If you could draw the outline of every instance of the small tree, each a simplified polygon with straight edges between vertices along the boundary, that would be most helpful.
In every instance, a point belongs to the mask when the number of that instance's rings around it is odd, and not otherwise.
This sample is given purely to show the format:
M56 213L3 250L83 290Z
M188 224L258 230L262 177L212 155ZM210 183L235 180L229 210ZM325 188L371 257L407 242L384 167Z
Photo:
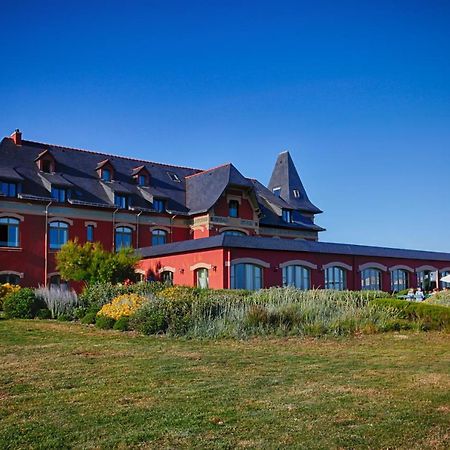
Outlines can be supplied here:
M115 253L105 251L100 243L91 243L79 244L77 240L66 242L56 256L57 269L63 279L77 281L83 281L89 284L97 282L107 282L116 283L125 281L127 279L136 280L136 274L133 268L139 259L132 248L124 248Z

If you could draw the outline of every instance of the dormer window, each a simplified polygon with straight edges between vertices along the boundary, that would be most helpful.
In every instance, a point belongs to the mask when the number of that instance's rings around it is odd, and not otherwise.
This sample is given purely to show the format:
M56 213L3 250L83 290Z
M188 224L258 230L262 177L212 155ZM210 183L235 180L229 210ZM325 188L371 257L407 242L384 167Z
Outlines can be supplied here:
M42 171L46 173L51 173L52 171L52 164L50 160L43 160L41 163Z
M114 169L110 161L107 159L97 164L96 170L98 175L101 180L105 182L109 182L113 180L114 178Z
M300 197L300 193L298 189L293 189L293 194L294 198L298 198Z
M292 221L292 211L287 209L283 209L282 212L282 219L284 222L291 223Z
M102 169L101 170L101 179L106 182L110 182L112 177L111 176L111 170L108 168L104 168Z
M128 196L122 194L118 194L116 193L114 197L114 203L117 208L124 209L128 209Z
M236 200L230 200L229 203L229 217L236 218L239 216L239 202Z
M272 191L275 196L280 197L281 195L281 187L276 187L275 189L274 187Z
M163 199L159 199L155 198L153 202L153 209L158 212L165 212L166 208L165 207L165 202Z
M6 182L4 182L0 181L0 193L7 197L16 197L17 195L17 187L16 183Z
M146 175L142 174L140 174L137 179L137 182L139 186L147 186L147 184L148 184Z
M66 189L57 187L52 187L51 190L51 198L55 200L57 202L63 203L66 202L67 197L67 193Z
M181 181L177 174L173 172L167 172L167 174L171 180L172 181L179 183L181 182Z
M40 153L38 156L35 160L36 163L40 171L44 172L45 173L54 173L55 171L55 160L53 156L48 149Z

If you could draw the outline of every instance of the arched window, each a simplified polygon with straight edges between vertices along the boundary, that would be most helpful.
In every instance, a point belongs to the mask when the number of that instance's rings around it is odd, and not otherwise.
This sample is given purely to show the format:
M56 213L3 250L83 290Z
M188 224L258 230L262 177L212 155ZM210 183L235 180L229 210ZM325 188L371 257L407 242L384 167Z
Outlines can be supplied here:
M164 271L160 273L161 282L169 286L172 286L173 284L173 272L171 271Z
M233 264L231 267L231 289L237 289L258 290L262 288L262 268L254 264L246 263L242 263L238 264Z
M236 218L239 216L239 202L236 200L230 200L229 203L229 217Z
M450 282L441 282L441 288L443 289L448 288L446 289L450 289ZM440 272L440 278L442 278L446 276L450 275L450 271L442 271L444 272Z
M56 221L49 224L49 243L50 249L55 250L59 250L68 240L69 230L69 226L66 222Z
M226 230L221 233L225 235L236 236L248 236L243 231L237 230Z
M167 243L167 233L165 230L159 229L155 229L153 230L152 231L152 246L161 245L162 245Z
M207 289L209 286L209 276L208 269L204 268L200 268L196 270L195 269L196 285L197 287L203 289Z
M362 290L382 290L382 275L380 270L375 268L368 268L361 271L361 286Z
M325 270L325 289L340 290L346 290L346 273L345 269L337 266L329 267Z
M122 226L121 227L117 227L115 230L115 250L118 251L123 248L132 247L132 229L128 227Z
M430 291L437 287L436 276L436 270L430 270L426 269L428 270L423 270L418 272L417 275L417 280L418 286L422 288L425 291Z
M310 289L310 269L306 267L299 265L290 265L282 268L282 274L283 286L292 286L302 290L306 290Z
M49 277L49 285L50 289L53 288L68 289L68 285L67 281L61 279L61 277L59 274L55 274Z
M391 291L394 292L398 292L409 288L409 275L407 271L403 269L397 269L392 271L391 272Z
M19 220L15 218L7 217L0 217L0 247L19 247Z
M20 283L20 276L16 274L12 273L2 273L4 274L0 274L0 285L8 283L14 285L19 285Z

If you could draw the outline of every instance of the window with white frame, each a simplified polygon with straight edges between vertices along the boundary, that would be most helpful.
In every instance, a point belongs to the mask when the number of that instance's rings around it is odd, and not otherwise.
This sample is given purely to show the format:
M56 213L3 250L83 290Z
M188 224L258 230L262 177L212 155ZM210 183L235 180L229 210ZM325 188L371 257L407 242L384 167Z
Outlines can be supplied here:
M391 271L391 291L394 292L398 292L409 288L409 276L408 271L407 271L403 269L396 269Z
M382 274L380 270L375 268L368 268L361 271L361 286L362 290L370 290L374 291L382 289Z
M443 289L448 288L446 289L450 289L450 282L440 282L441 284L441 288ZM447 276L450 275L450 271L442 271L444 272L440 272L440 276L438 277L442 278Z
M290 265L282 268L282 276L283 286L292 286L302 290L310 290L310 269L306 267L299 265Z
M152 231L152 246L161 245L162 245L167 243L167 233L165 230L159 229L155 229L153 230Z
M19 220L15 218L9 217L0 217L0 247L19 247Z
M346 290L346 270L338 266L333 266L329 267L325 270L325 289L338 290Z
M0 193L7 197L16 197L17 195L17 185L16 183L0 181Z
M117 208L123 209L127 209L128 207L128 196L123 194L118 194L116 193L114 197L114 203Z
M160 276L161 282L169 286L172 286L173 284L173 272L171 271L166 271L168 270L161 272Z
M131 248L132 246L132 230L130 227L120 226L115 229L115 250L118 251L123 248Z
M261 267L257 265L248 263L242 263L238 264L233 264L231 267L231 288L236 289L257 290L262 289L263 283L263 271Z
M209 288L209 274L208 269L204 268L200 268L195 270L196 285L198 288L205 289Z
M67 223L60 221L54 221L49 224L49 245L50 249L55 250L59 250L63 245L67 243L69 234L69 226Z

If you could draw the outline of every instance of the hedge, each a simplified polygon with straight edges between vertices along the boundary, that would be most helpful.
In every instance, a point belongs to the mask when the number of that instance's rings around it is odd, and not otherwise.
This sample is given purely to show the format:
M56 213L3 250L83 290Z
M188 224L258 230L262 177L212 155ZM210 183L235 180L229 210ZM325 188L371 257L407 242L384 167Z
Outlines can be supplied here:
M374 299L369 303L373 306L385 309L386 308L391 308L398 312L399 318L417 322L422 322L424 330L446 330L450 331L450 308L445 306L434 305L389 298L385 298L381 299Z

